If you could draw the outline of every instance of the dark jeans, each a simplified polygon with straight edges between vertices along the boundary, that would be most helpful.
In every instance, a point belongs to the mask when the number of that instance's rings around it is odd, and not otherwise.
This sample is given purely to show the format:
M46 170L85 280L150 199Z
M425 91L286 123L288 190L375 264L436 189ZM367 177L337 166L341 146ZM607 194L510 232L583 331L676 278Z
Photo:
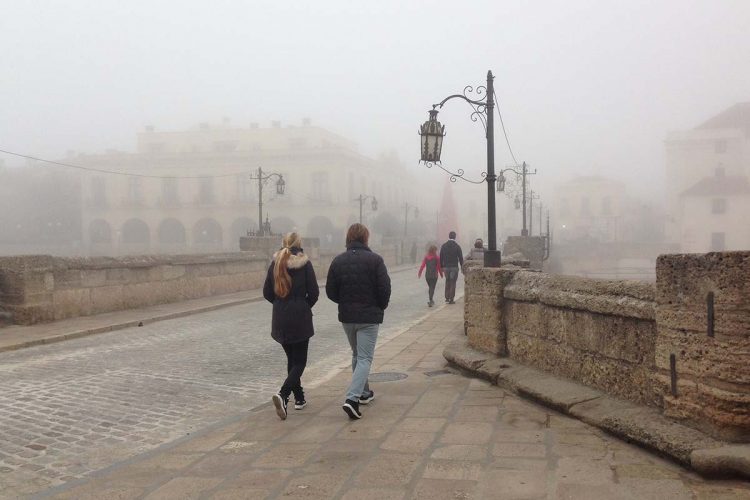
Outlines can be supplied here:
M447 301L453 301L455 297L456 283L458 278L459 268L457 267L444 267L445 281L445 297Z
M427 277L426 280L428 285L429 301L433 302L434 293L436 288L437 278L438 277L432 278Z
M303 391L301 384L301 377L306 367L309 339L302 342L290 344L281 344L287 356L287 370L288 374L287 378L284 382L280 391L282 398L287 399L293 391L295 398L300 399L304 398Z

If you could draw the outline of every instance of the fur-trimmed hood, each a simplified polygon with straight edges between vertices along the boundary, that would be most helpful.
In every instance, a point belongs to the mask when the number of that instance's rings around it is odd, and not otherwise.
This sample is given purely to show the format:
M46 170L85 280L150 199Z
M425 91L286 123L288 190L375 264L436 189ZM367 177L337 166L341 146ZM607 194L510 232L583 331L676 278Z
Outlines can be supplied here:
M287 262L287 267L290 269L301 269L309 262L309 258L300 250L299 252L291 254ZM273 256L273 260L276 261L278 253L277 251Z

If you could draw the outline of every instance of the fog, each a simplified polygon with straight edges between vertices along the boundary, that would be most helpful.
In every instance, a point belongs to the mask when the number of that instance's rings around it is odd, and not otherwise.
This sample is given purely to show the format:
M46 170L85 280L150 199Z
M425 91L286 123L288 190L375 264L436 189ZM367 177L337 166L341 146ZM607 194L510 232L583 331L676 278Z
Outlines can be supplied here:
M0 20L0 46L4 47L0 94L0 149L51 159L65 158L70 151L92 154L112 149L135 152L137 133L152 125L156 131L186 130L206 121L246 128L251 123L299 124L305 119L357 143L361 154L370 158L393 152L411 173L412 188L425 193L423 214L438 211L446 174L418 165L418 130L432 104L468 85L483 85L489 68L495 75L495 91L515 156L538 170L532 185L553 213L558 186L579 176L599 176L622 182L630 197L658 207L663 205L668 181L665 172L665 141L672 130L690 130L735 104L750 101L750 2L725 0L600 1L385 1L366 3L345 1L283 2L193 1L169 2L76 1L5 2ZM485 170L485 145L482 127L469 119L470 107L456 100L447 104L438 117L447 128L442 161L450 169L464 168L473 179ZM495 134L497 167L513 165L499 122ZM487 188L455 185L454 198L485 196ZM15 157L0 154L7 168L26 164ZM61 171L38 163L29 168ZM513 209L505 199L498 210ZM2 210L21 210L6 203Z

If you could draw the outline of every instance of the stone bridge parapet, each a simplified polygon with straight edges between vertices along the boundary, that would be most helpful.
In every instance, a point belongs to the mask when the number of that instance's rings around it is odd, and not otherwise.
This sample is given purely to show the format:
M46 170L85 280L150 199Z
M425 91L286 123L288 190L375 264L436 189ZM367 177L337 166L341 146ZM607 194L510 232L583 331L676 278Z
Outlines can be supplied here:
M723 252L700 255L661 255L657 262L657 284L633 281L603 280L553 275L508 266L497 269L475 267L467 268L465 322L469 345L476 349L515 359L525 364L584 383L618 397L661 409L668 416L682 420L721 439L750 442L750 252Z
M121 257L66 258L41 255L29 256L0 257L0 310L10 314L14 323L25 325L186 300L259 288L263 282L268 264L267 257L245 252L196 255L165 255Z

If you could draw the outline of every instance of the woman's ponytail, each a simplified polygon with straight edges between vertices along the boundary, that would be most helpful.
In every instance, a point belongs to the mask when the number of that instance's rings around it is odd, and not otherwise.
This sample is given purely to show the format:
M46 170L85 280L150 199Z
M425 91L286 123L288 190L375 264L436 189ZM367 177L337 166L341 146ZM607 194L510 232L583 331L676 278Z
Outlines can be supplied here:
M283 244L283 248L275 255L274 276L274 291L276 296L283 299L289 295L291 288L291 277L288 271L288 261L291 255L291 248L300 246L300 236L296 233L289 233L284 237Z

